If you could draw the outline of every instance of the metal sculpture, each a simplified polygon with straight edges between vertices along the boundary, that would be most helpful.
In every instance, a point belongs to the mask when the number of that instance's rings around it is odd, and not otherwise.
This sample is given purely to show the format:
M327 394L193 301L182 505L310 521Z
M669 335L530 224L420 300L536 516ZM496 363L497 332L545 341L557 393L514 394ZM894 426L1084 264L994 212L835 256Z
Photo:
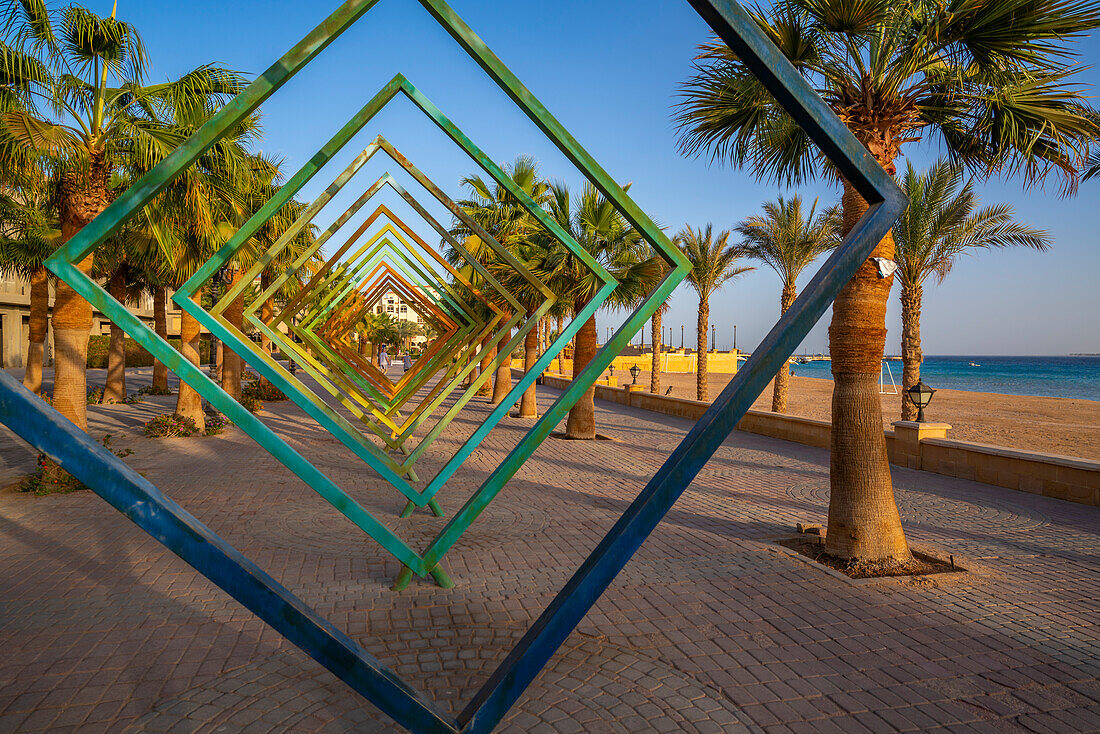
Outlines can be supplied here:
M891 179L760 31L752 16L731 0L688 0L871 205L868 211L711 406L513 650L456 718L448 715L145 480L7 375L0 373L0 419L127 516L402 725L416 732L488 732L499 722L704 465L902 211L906 200ZM266 428L227 397L195 366L159 346L153 335L73 266L218 139L376 4L377 0L348 0L323 24L303 40L203 128L50 259L48 266L187 381L404 563L411 574L441 573L437 562L546 435L682 278L688 265L651 222L442 0L418 1L671 263L671 274L628 319L597 356L422 554L415 553ZM401 78L394 83L487 169L501 172ZM320 166L315 158L260 212L270 217ZM219 269L232 253L231 242L193 278L192 290ZM532 380L572 334L562 334L528 377ZM616 284L607 278L594 307L576 317L581 324ZM256 229L252 221L237 236L244 242ZM379 472L392 483L403 481L394 470ZM429 489L443 486L437 475ZM594 262L593 271L609 278ZM235 336L229 346L242 348Z

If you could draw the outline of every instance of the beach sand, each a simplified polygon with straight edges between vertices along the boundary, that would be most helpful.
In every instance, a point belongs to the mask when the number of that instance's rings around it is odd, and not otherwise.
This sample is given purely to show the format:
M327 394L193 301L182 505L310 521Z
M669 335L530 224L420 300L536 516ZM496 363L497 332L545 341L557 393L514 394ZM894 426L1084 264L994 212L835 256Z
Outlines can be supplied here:
M1013 396L942 389L937 391L925 414L927 420L952 424L947 438L958 440L1096 460L1100 460L1100 401L1029 396ZM822 420L830 420L832 380L792 376L787 414ZM694 399L696 395L696 376L688 373L665 373L661 375L662 393L671 385L673 396ZM900 395L882 395L884 429L900 417ZM709 376L709 393L712 400L732 378L731 374L714 373ZM754 410L771 411L771 384L752 406ZM638 384L649 386L649 372L638 375Z

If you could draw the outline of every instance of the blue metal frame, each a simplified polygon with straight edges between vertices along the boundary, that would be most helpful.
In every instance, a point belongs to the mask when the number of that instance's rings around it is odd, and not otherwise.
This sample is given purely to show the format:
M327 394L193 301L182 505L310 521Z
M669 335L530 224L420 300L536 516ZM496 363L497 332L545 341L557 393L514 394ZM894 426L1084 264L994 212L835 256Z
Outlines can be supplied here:
M0 373L0 420L98 493L102 497L402 725L416 732L482 733L492 731L737 424L762 389L798 345L904 209L907 201L896 185L759 30L750 16L738 4L725 0L687 0L760 79L872 206L711 406L457 719L451 719L429 701L149 483L6 374ZM454 25L453 12L439 0L420 0L438 18ZM328 42L316 31L298 52L314 54ZM373 2L348 2L340 12L362 14ZM468 48L468 36L461 32L455 39Z

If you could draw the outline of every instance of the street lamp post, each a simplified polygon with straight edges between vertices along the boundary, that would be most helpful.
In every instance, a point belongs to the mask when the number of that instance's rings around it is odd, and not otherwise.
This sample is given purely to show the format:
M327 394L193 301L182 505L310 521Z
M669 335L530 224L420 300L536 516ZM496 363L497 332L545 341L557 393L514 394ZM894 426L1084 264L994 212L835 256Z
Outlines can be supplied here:
M917 422L925 423L924 409L930 402L933 395L936 391L925 384L921 380L906 391L909 398L918 409Z
M716 326L712 323L711 330L711 349L712 351L716 349Z
M737 348L736 345L736 339L737 327L735 323L733 326L733 349L735 353Z
M681 349L684 349L684 325L681 325Z

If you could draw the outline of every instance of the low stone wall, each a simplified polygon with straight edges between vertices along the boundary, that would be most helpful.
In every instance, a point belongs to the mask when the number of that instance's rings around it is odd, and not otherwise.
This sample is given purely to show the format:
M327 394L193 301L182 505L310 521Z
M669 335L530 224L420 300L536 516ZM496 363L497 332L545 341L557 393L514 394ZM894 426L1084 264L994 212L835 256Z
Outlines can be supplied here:
M967 443L946 439L926 439L921 441L921 457L923 470L1051 497L1100 507L1100 462L980 444Z
M894 431L885 431L889 459L892 464L1094 506L1100 506L1100 462L951 440L946 438L948 425L896 422ZM826 449L830 446L831 428L830 422L767 412L750 410L737 426L739 430ZM594 395L599 399L687 419L698 420L709 407L710 403L597 384ZM547 374L542 378L545 385L559 389L567 388L571 380L565 376Z

